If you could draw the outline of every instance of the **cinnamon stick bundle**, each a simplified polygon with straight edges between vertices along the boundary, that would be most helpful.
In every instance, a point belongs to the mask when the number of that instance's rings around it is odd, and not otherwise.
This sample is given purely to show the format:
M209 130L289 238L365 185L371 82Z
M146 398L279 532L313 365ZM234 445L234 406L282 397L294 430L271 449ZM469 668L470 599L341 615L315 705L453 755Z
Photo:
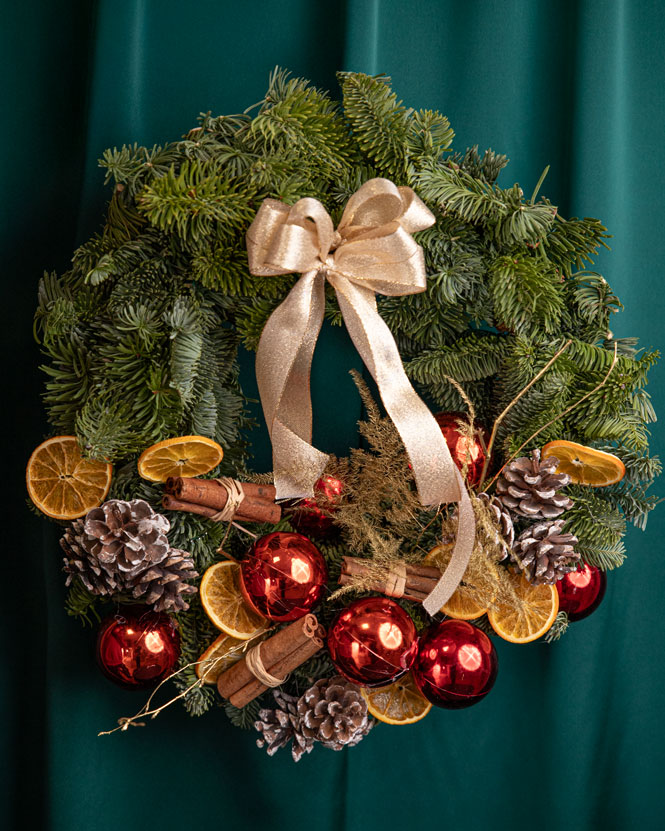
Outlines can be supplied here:
M219 481L212 479L200 479L188 477L169 477L166 482L164 496L162 500L163 507L172 510L182 510L211 518L224 509L228 500L228 491ZM274 502L276 493L275 486L242 482L242 489L245 495L235 514L235 518L244 521L276 524L281 518L281 507Z
M315 615L309 614L295 621L253 649L260 649L260 662L267 673L277 679L285 679L287 675L319 651L323 646L326 630L319 624ZM245 657L218 676L217 686L220 695L236 707L242 708L270 687L251 670L252 662Z
M396 597L421 602L431 593L441 576L441 572L438 568L413 564L404 564L404 568L398 576L394 574L387 575L385 581L376 578L368 589ZM348 585L354 582L353 577L361 577L366 578L371 574L368 560L346 556L342 560L342 569L339 580L340 586Z

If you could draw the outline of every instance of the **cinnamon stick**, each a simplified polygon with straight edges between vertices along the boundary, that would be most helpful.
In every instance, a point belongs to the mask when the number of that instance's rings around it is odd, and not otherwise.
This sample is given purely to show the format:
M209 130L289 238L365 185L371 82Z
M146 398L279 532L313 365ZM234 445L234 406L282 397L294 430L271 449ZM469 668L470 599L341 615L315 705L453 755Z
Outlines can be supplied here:
M204 516L212 517L226 506L228 499L228 492L217 480L207 480L183 477L169 477L165 487L166 493L172 497L171 502L174 510L186 510ZM240 504L235 516L240 520L276 524L281 518L281 506L274 504L274 497L270 499L270 494L275 492L274 486L256 485L252 483L241 483L246 496ZM198 506L209 509L209 511L195 510L190 506ZM175 507L176 499L182 505L191 507Z
M260 644L260 652L261 660L267 672L277 678L283 678L315 654L322 648L325 631L319 624L315 616L310 614L294 622ZM219 694L237 707L243 707L267 689L267 685L254 676L249 667L245 657L219 676L217 683Z
M441 572L438 568L413 564L405 564L405 585L403 594L398 596L420 602L426 598L434 588L441 576ZM342 569L339 580L340 585L347 585L354 583L353 577L367 577L370 573L369 565L365 559L346 556L342 558ZM369 588L375 591L386 593L386 583L377 577Z

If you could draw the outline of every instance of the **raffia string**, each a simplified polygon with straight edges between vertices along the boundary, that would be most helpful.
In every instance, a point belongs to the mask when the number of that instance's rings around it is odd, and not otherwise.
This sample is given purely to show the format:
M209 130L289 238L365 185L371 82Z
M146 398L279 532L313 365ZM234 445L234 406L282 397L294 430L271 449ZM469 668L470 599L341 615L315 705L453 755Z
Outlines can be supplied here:
M229 477L223 477L216 480L227 492L227 501L223 509L211 516L212 520L220 522L231 522L233 519L245 497L245 493L241 482Z
M246 665L249 670L256 679L265 686L271 688L276 687L285 682L288 676L280 679L270 674L266 669L263 663L260 652L261 648L260 643L246 652L245 659Z
M398 563L392 566L386 577L384 592L388 596L401 598L404 594L406 586L406 578L407 576L405 563Z

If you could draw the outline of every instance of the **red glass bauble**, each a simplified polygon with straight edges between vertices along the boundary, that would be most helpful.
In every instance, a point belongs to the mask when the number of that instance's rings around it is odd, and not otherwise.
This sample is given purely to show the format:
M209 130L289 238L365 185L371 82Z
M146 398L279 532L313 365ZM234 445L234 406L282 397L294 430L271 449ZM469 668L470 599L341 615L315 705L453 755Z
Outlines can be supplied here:
M306 498L298 502L288 520L298 532L317 538L326 538L335 533L336 529L333 519L330 514L335 512L335 506L342 494L343 484L340 480L330 476L323 476L314 484L315 497Z
M327 579L327 569L323 556L312 542L300 534L284 532L274 532L259 539L255 542L241 565L241 588L247 602L260 615L273 621L291 621L302 617L314 608L322 597Z
M424 697L434 705L449 709L459 709L473 705L485 697L492 687L497 676L498 664L495 648L486 634L468 622L459 620L446 620L430 627L420 639L417 656L412 669L413 678Z
M469 415L460 412L441 413L434 416L442 432L451 454L452 459L461 471L467 465L467 481L469 486L473 487L479 484L487 455L485 449L487 442L486 430L476 424L476 433L473 440L461 433L458 424L458 420L467 421ZM480 438L479 433L483 435L484 445Z
M411 617L392 599L381 597L370 597L354 601L338 615L329 630L327 644L333 663L342 675L354 683L368 687L385 685L405 674L410 668L417 652L417 632Z
M577 621L590 615L600 604L605 594L607 578L604 571L592 565L582 564L577 570L565 574L563 578L557 581L556 585L559 596L559 610L566 612L570 621Z
M180 637L174 620L166 614L154 612L145 607L123 607L122 611L106 619L102 623L97 637L96 652L97 661L105 676L119 685L129 689L140 689L153 686L173 672L177 664L180 653Z

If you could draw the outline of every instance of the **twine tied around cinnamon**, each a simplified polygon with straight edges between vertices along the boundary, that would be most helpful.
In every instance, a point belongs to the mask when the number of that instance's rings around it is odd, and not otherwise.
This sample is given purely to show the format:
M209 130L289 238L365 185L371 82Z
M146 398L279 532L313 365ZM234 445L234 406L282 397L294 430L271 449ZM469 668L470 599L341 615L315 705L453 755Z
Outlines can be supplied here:
M222 522L231 522L233 519L245 497L245 493L241 482L230 477L222 477L215 480L223 487L227 494L227 501L223 509L212 515L210 518L215 521Z
M272 688L279 686L287 680L288 674L283 678L278 678L268 672L263 663L260 652L261 650L261 642L247 651L245 658L247 667L257 680L267 687Z

